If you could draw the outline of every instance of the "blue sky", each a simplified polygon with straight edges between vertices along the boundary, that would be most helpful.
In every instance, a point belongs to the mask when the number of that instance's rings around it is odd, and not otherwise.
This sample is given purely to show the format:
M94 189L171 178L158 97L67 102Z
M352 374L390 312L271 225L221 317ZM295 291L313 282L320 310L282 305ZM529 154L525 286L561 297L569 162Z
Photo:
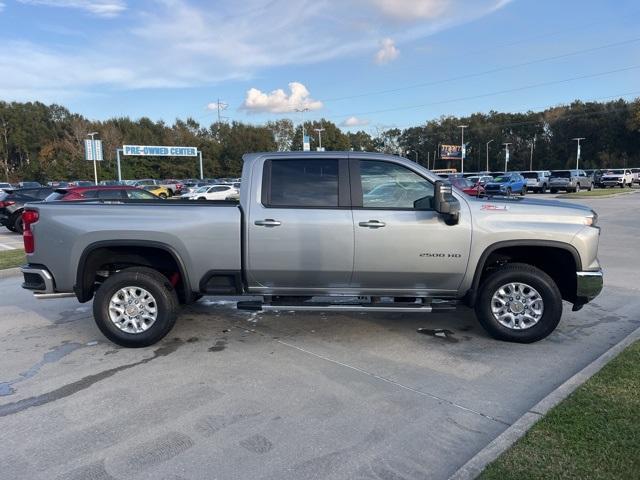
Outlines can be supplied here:
M295 108L310 108L304 119L324 117L351 129L404 128L446 114L462 115L480 111L524 111L581 100L603 100L619 96L628 99L640 96L640 6L637 1L541 0L295 0L199 1L189 0L0 0L0 100L57 102L94 120L115 116L146 117L168 121L191 116L206 125L216 118L209 106L219 98L228 105L224 117L259 124L275 118L301 119Z

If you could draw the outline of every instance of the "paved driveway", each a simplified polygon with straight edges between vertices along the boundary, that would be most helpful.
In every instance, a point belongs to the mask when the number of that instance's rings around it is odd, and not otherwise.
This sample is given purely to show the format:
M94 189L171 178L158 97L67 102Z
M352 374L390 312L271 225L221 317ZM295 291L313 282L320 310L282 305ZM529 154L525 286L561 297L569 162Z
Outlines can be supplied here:
M18 248L23 248L23 243L22 236L14 232L9 231L6 227L0 227L0 251L6 250L10 250Z
M134 350L118 348L103 339L91 319L90 304L81 305L71 299L38 302L19 287L20 278L0 279L0 478L141 479L405 479L446 478L545 395L640 325L637 238L640 215L640 194L620 198L589 201L602 215L601 259L607 268L606 290L596 301L575 314L567 307L559 329L546 340L532 345L505 344L488 338L465 308L455 315L416 316L396 314L249 314L236 311L224 300L205 300L185 310L169 338L152 348ZM416 333L421 326L432 332Z

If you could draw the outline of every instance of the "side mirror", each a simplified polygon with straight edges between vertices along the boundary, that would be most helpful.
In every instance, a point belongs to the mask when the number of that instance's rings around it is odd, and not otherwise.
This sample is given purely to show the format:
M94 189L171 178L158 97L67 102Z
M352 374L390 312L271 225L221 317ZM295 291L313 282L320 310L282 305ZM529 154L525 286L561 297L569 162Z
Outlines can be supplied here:
M459 219L460 204L458 200L453 196L451 183L442 181L436 181L435 183L434 210L443 216L447 225L454 225L458 223Z

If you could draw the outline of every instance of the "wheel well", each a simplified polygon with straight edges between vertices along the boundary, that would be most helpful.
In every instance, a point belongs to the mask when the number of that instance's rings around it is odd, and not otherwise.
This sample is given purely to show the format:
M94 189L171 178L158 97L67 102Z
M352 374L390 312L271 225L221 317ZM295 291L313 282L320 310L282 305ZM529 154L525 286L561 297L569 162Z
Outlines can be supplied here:
M576 272L580 270L579 261L571 251L565 248L550 246L539 246L524 245L520 246L508 246L496 249L490 252L483 264L481 260L478 266L481 270L474 280L473 291L471 303L475 303L475 293L487 277L495 270L508 263L524 263L536 267L548 274L554 281L558 287L564 300L574 302L576 298L577 285Z
M160 247L132 245L124 246L105 246L94 248L83 255L79 263L75 291L79 301L85 302L91 299L99 286L109 275L126 268L136 266L143 266L155 269L168 278L176 290L181 303L187 302L191 295L188 282L184 276L185 272L180 263L173 253Z

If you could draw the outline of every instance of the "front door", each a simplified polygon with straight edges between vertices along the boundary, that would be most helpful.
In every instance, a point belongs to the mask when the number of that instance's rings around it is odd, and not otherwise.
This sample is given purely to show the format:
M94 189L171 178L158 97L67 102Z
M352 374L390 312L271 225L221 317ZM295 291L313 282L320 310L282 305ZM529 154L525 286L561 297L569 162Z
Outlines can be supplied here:
M348 162L346 158L329 158L325 155L316 157L308 154L299 159L288 157L264 161L261 172L254 176L254 182L262 182L259 198L251 198L247 231L247 274L250 288L254 291L269 293L322 293L332 289L343 289L349 287L353 266L354 238L352 212L349 207Z
M426 197L434 198L434 184L415 171L402 164L390 161L350 159L355 240L355 256L352 286L368 294L378 291L406 295L431 295L439 293L450 293L457 290L466 271L471 240L471 226L468 212L463 202L458 225L447 225L438 213L430 209L416 209L413 201Z

